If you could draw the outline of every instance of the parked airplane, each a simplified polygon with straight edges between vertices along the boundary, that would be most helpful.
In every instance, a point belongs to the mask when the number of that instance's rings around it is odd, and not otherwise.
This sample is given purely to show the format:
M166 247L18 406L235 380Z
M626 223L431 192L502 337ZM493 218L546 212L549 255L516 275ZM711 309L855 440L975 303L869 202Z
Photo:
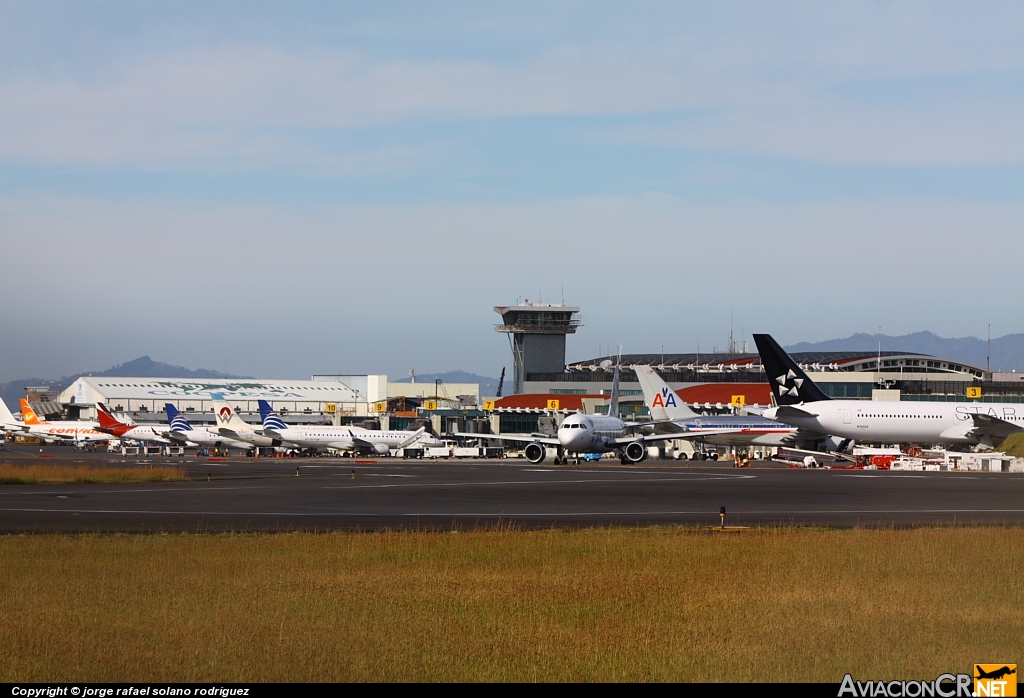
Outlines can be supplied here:
M694 412L676 394L654 369L649 366L634 366L635 371L643 392L646 405L649 409L656 432L685 431L687 438L694 438L694 434L708 443L729 446L794 446L798 444L813 445L826 442L827 437L821 433L811 432L759 416L737 415L703 416ZM706 432L709 436L699 436Z
M79 421L57 421L51 422L39 419L26 400L22 399L21 406L23 421L18 422L5 404L0 399L0 428L14 434L42 439L48 443L85 443L109 441L112 437L97 430L95 422Z
M770 335L754 334L755 339L777 406L764 412L765 417L803 428L868 443L960 443L992 448L1012 433L1024 430L1024 405L1012 403L952 402L893 402L831 399L818 388Z
M430 435L425 435L425 426L415 431L397 430L382 431L340 426L288 426L264 399L258 401L263 424L263 434L282 441L286 444L301 448L312 449L331 449L385 455L391 450L414 446L438 446L443 444Z
M576 459L582 454L618 452L621 464L636 463L645 460L648 454L647 446L653 442L686 438L698 438L698 433L675 432L667 434L640 434L637 429L650 423L626 423L619 416L619 366L614 369L612 390L608 416L577 414L568 416L559 427L556 437L543 434L506 434L484 435L476 433L456 433L457 436L481 439L526 443L525 452L526 459L533 464L544 462L548 446L557 448L555 464L567 463L571 453ZM701 434L708 435L737 430L729 429Z
M165 408L168 416L169 424L168 438L182 444L196 444L202 446L212 446L218 448L233 448L249 450L253 445L241 440L232 439L207 429L195 429L181 413L170 403L166 403Z
M241 419L220 393L211 393L212 401L217 422L217 433L228 438L244 442L259 447L281 447L281 441L258 433L250 424Z
M137 425L127 424L116 419L109 411L103 403L97 403L97 411L99 419L99 425L98 430L112 435L118 438L144 442L153 442L165 444L176 444L167 436L168 428L162 426L158 428L150 425Z

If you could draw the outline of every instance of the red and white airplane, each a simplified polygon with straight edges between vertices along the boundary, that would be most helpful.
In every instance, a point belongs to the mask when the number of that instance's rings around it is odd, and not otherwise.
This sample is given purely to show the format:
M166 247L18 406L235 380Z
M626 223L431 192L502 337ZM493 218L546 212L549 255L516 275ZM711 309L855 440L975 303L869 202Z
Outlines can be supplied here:
M78 421L56 421L50 422L39 418L26 400L21 399L22 422L17 422L5 403L0 399L0 428L11 433L41 439L49 443L84 443L109 441L112 437L108 434L97 430L96 422Z
M145 442L155 442L165 444L180 444L180 441L173 441L166 435L170 427L156 427L148 425L140 425L128 424L115 418L103 403L97 403L97 410L99 421L98 430L119 438Z

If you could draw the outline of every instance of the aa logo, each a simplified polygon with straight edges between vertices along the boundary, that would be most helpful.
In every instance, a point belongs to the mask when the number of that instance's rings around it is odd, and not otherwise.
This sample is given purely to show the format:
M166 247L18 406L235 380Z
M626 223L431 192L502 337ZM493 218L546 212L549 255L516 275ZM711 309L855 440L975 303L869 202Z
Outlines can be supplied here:
M226 422L229 420L231 413L231 409L228 407L222 407L219 411L218 415L221 422Z
M674 392L672 391L666 386L662 388L660 392L655 397L652 404L652 407L676 407L677 405Z
M1002 696L1017 696L1016 664L974 664L974 688L973 695L977 697Z

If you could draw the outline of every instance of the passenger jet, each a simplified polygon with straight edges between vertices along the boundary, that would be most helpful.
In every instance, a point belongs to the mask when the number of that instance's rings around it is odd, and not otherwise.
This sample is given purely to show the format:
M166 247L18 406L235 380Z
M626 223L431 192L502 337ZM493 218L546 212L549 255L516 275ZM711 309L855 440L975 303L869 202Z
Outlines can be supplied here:
M754 334L755 339L777 406L765 411L764 416L804 429L808 429L862 442L877 443L909 443L928 444L951 443L977 445L990 450L1011 434L1024 430L1024 405L1015 403L878 401L850 400L834 400L825 395L786 353L770 335Z

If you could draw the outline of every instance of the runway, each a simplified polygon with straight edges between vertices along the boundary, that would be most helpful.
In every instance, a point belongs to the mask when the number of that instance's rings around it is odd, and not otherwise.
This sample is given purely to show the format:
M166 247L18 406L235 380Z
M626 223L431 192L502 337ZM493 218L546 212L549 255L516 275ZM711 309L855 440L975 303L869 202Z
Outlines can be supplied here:
M636 466L535 466L522 461L383 461L375 465L355 465L350 459L241 460L224 463L187 462L194 481L167 483L0 486L0 532L103 531L278 531L285 530L464 529L509 524L525 528L662 525L705 526L719 524L719 508L725 505L730 525L905 526L933 524L1024 524L1024 474L988 473L928 473L680 466L655 463Z

